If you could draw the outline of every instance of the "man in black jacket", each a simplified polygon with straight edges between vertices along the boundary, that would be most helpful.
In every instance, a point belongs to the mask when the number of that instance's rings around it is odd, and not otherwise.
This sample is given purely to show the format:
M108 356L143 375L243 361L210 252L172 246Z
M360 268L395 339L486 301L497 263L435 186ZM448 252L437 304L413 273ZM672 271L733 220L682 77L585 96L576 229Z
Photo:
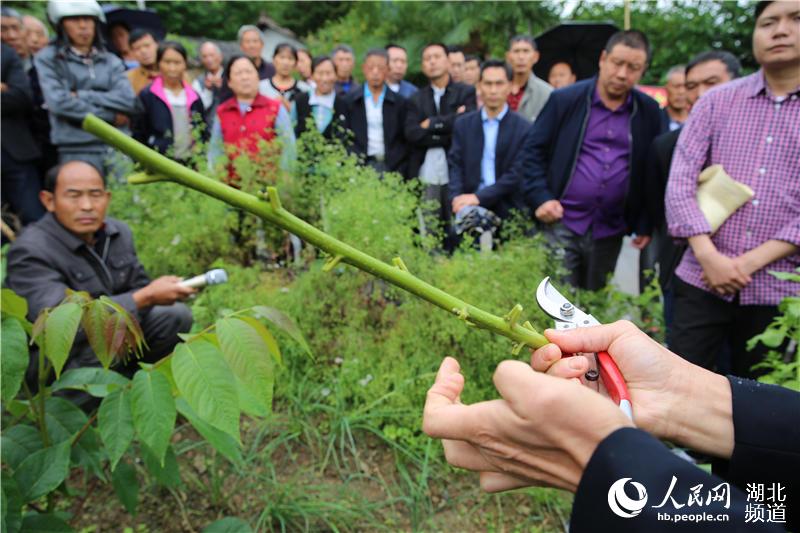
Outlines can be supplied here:
M650 251L659 267L659 282L664 298L664 312L665 324L668 330L672 321L673 300L672 293L672 280L674 272L682 257L685 246L677 246L667 234L664 199L672 158L680 132L680 128L662 134L655 138L650 146L645 171L644 191L646 207L649 217L653 225L653 240L647 247L658 247ZM729 52L718 50L700 53L687 64L685 70L688 105L692 106L708 90L738 77L741 67L739 60Z
M36 162L41 156L41 151L30 128L33 105L33 98L27 75L18 56L11 47L3 43L2 50L0 81L0 107L2 114L0 121L0 145L2 153L2 204L9 202L12 211L19 216L23 224L34 222L44 214L44 210L38 198L41 184Z
M483 206L503 218L508 217L511 209L522 207L518 202L519 173L515 164L522 141L530 124L524 117L511 110L506 102L511 86L512 71L503 61L488 60L481 67L479 85L484 105L481 110L465 113L457 118L453 130L452 144L448 156L449 181L448 185L450 206L454 215L467 206Z
M466 405L459 401L465 382L456 359L446 357L427 396L422 428L431 437L442 438L446 457L451 465L479 472L482 489L495 492L530 486L551 486L576 492L569 526L571 532L750 531L778 531L800 527L800 492L796 489L800 471L800 428L796 423L796 413L800 411L800 394L785 388L732 377L727 378L689 363L655 342L629 322L619 321L611 325L545 332L550 343L532 354L531 365L520 361L503 361L493 377L501 399ZM588 371L591 356L562 357L566 354L608 351L626 380L633 408L633 421L602 392L595 391L596 382L573 383ZM719 458L711 475L673 453L657 439L668 440Z
M105 216L111 194L105 188L105 181L94 166L82 161L76 160L61 165L49 171L40 197L49 213L36 223L27 227L8 250L7 286L28 301L29 320L33 321L43 309L57 305L64 299L66 289L88 292L94 299L105 294L138 319L142 327L148 348L144 359L152 363L168 354L179 340L177 334L188 332L192 322L191 310L177 301L188 297L195 290L179 285L180 278L165 275L151 282L137 256L130 229L122 222ZM65 368L100 365L85 337L74 345Z
M405 127L405 136L411 148L409 159L409 178L419 177L424 186L424 199L433 202L437 205L436 216L445 226L449 219L447 151L450 147L454 122L460 114L477 109L475 89L467 85L451 81L448 72L449 65L446 45L439 43L432 43L425 46L422 51L422 70L431 83L427 86L422 88L409 99Z
M345 106L346 126L353 134L351 149L380 173L385 171L398 172L405 177L407 172L407 152L403 129L405 124L406 108L405 99L397 93L389 89L385 82L388 72L388 53L383 49L372 49L366 53L362 69L366 81L363 85L354 87L345 97Z
M553 93L529 133L522 149L523 188L525 199L556 249L563 249L565 265L570 273L568 281L575 286L595 290L605 285L607 276L613 272L624 234L635 232L634 246L641 249L649 242L650 228L642 208L641 187L646 153L653 138L663 130L659 107L653 99L633 88L644 72L650 57L650 48L646 37L640 31L630 30L616 33L609 40L600 58L598 76L572 85Z

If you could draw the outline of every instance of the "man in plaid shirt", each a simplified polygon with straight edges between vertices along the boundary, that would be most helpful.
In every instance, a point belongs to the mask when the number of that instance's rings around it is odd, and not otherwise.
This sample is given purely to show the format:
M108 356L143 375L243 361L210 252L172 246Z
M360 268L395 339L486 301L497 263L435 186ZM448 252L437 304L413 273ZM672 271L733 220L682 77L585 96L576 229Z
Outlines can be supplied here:
M710 368L721 345L727 340L731 351L733 375L753 376L751 366L763 359L764 349L745 350L746 341L763 330L776 317L778 302L800 291L798 284L774 278L768 271L790 272L800 266L800 89L800 4L795 1L761 1L755 7L756 23L753 38L754 56L762 68L755 73L710 91L697 102L680 136L674 157L666 193L666 213L669 233L675 237L687 239L690 246L676 271L675 290L675 320L668 343L670 348L692 362ZM732 178L751 187L755 196L731 215L713 236L696 200L698 176L704 167L719 163Z

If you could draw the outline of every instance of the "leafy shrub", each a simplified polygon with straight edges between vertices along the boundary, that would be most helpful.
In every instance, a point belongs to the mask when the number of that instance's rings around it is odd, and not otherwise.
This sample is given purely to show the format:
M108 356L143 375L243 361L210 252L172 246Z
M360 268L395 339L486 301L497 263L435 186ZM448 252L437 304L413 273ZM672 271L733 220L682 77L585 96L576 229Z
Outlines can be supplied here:
M800 295L784 298L778 307L779 314L765 331L749 340L747 346L748 350L753 349L756 344L760 343L770 348L764 361L754 366L754 369L761 369L767 371L766 375L759 377L760 381L784 386L795 390L800 391L800 350L798 346L800 342ZM780 279L800 283L800 267L793 273L786 273L772 272L772 275ZM779 349L785 347L783 351Z
M172 354L153 364L142 364L130 379L110 367L131 353L140 354L145 339L136 320L106 296L93 301L86 293L70 291L61 305L42 311L33 325L27 321L27 302L8 289L2 289L2 395L4 419L2 439L2 461L3 531L72 531L62 517L54 512L54 491L65 484L73 467L105 483L109 481L126 509L133 514L137 506L138 478L130 456L142 458L150 475L162 486L173 487L181 484L172 438L179 412L212 447L233 463L243 463L240 424L241 412L261 419L271 412L275 366L283 363L280 348L271 333L259 320L264 320L287 333L308 349L293 321L273 308L259 307L233 313L216 321L214 325L178 344ZM62 372L80 326L102 366L74 368ZM24 382L29 360L28 337L38 346L38 388L33 390ZM88 414L61 395L68 391L77 391L99 399ZM24 507L36 512L21 515ZM46 508L37 505L46 498Z

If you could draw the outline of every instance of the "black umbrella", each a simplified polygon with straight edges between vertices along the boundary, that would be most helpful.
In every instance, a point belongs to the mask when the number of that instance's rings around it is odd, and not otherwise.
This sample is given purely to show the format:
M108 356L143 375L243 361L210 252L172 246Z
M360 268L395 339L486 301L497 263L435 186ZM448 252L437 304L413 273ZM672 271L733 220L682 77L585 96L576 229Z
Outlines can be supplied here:
M534 74L547 81L550 68L555 64L561 62L569 62L578 80L594 76L598 70L598 61L601 53L611 35L620 30L614 24L606 22L566 22L547 30L535 38L540 55L540 59L534 67Z
M108 31L113 25L121 23L125 25L129 31L138 28L145 28L151 30L159 41L163 40L167 32L159 16L154 10L148 9L142 10L134 9L112 5L104 5L103 10L106 16L105 33L108 38Z

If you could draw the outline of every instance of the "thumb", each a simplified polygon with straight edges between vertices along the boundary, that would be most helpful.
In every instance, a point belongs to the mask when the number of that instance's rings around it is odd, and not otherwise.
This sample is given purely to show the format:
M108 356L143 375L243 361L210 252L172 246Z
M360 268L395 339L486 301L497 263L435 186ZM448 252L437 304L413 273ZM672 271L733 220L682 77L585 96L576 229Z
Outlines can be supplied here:
M434 437L447 438L452 429L448 420L453 418L449 415L455 415L465 407L459 404L458 400L464 386L464 378L460 371L460 367L457 361L451 357L446 357L441 364L434 383L427 393L423 416L423 431L430 436Z
M562 352L567 353L594 352L606 351L615 340L633 330L639 330L629 321L618 321L611 324L567 330L557 330L551 329L545 330L544 334L547 339L561 348Z

